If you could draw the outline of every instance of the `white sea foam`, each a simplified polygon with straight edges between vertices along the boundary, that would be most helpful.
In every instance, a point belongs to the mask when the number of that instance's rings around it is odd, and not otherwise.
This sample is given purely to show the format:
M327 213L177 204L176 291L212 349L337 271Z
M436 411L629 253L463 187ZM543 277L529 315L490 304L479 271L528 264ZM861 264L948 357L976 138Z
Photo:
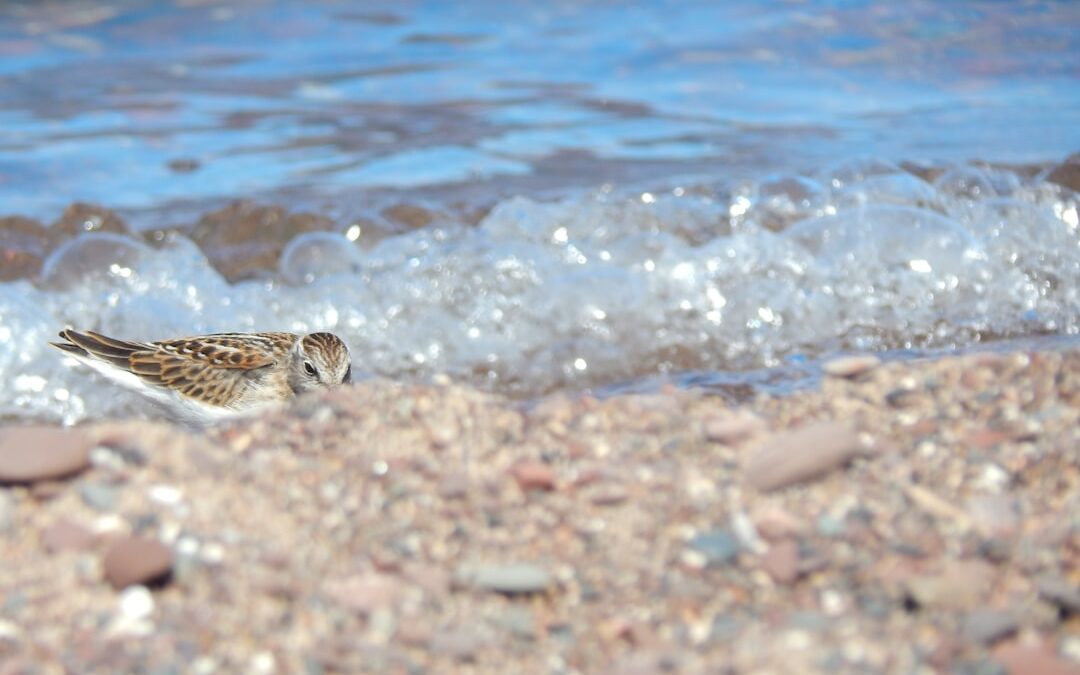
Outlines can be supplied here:
M518 395L610 383L636 375L691 368L721 370L774 364L787 356L835 350L964 344L994 336L1080 332L1080 249L1076 195L1059 187L1004 172L962 167L945 172L932 184L880 161L841 165L818 177L779 176L703 195L698 190L616 196L603 192L547 203L517 197L498 204L478 227L456 226L421 229L387 239L366 251L337 234L306 234L289 244L281 260L280 281L227 284L191 242L181 238L160 251L105 235L85 235L54 252L39 281L0 284L0 415L70 421L143 410L146 404L83 370L69 369L64 356L45 345L66 324L139 340L230 330L333 330L349 342L358 370L399 378L424 377L437 373Z

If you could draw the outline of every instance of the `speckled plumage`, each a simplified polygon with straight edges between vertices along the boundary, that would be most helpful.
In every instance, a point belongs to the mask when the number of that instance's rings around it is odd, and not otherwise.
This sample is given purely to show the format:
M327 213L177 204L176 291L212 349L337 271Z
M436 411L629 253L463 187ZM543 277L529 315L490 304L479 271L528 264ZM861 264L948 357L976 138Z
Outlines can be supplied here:
M51 344L115 380L137 389L177 410L182 416L202 421L242 413L269 404L284 402L305 391L347 383L351 380L351 363L348 348L340 338L330 333L312 333L303 336L285 332L245 333L225 333L148 342L120 340L89 331L81 332L68 329L59 334L64 341Z

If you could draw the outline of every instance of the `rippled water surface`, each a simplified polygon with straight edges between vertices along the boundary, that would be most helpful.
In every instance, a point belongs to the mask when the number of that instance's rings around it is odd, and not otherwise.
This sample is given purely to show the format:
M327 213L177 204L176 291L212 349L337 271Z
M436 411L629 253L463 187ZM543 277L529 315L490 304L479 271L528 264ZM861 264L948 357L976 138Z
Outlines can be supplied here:
M115 211L114 219L75 212L48 228L6 221L1 228L0 343L0 415L69 420L139 410L139 402L66 365L43 344L68 323L139 339L238 329L335 330L348 340L362 369L394 378L422 378L438 373L518 396L650 382L659 377L719 389L768 385L763 367L795 368L831 352L957 348L1005 337L1071 339L1080 329L1080 243L1075 186L1053 168L1080 147L1080 4L1069 2L811 2L497 3L53 2L0 4L0 211L51 224L71 202L91 202ZM241 197L274 207L259 214L221 207Z

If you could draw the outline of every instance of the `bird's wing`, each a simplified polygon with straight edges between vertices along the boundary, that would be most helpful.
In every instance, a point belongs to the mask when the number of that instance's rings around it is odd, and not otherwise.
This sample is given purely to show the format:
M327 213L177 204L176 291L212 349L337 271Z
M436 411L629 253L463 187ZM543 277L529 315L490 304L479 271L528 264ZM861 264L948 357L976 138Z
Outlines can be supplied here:
M298 337L288 333L268 333L246 334L224 333L151 342L156 351L172 356L217 368L251 370L271 365L284 355Z
M244 334L218 334L145 343L118 340L89 331L82 333L66 329L59 334L67 343L51 343L56 347L84 360L95 359L135 375L150 384L174 391L193 400L213 406L230 406L242 397L251 380L252 372L270 365L287 352L295 337L286 333Z

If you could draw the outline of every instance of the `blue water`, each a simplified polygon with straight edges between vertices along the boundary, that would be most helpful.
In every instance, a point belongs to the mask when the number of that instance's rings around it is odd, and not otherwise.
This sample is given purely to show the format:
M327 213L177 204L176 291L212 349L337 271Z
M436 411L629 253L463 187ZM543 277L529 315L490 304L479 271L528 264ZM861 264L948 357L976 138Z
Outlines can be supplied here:
M254 196L347 212L351 203L397 190L454 199L456 185L484 198L590 188L606 182L670 182L672 178L729 179L781 171L806 171L855 156L930 162L970 160L1017 163L1055 161L1080 148L1080 3L787 1L561 2L320 2L151 2L7 3L0 11L0 211L51 220L71 200L89 201L132 212L159 211L171 204ZM198 161L195 171L170 170L173 160Z
M1049 180L1049 168L1080 148L1080 2L653 2L648 4L483 2L131 2L0 3L0 210L51 222L72 201L90 201L116 210L137 229L178 224L181 234L154 245L109 232L47 242L40 271L0 285L0 405L0 417L71 422L108 415L146 415L146 402L67 364L46 342L68 324L138 341L237 330L335 331L351 346L356 373L416 381L441 373L459 381L526 399L555 391L634 391L668 381L741 397L815 382L817 360L839 352L875 352L894 357L964 349L1010 337L1009 345L1075 345L1080 333L1080 202L1075 191ZM282 235L280 256L244 279L225 273L222 250L183 235L202 213L239 197L326 215L327 232ZM426 214L404 228L391 205ZM257 245L273 245L271 228L253 230ZM25 240L16 226L0 248Z

